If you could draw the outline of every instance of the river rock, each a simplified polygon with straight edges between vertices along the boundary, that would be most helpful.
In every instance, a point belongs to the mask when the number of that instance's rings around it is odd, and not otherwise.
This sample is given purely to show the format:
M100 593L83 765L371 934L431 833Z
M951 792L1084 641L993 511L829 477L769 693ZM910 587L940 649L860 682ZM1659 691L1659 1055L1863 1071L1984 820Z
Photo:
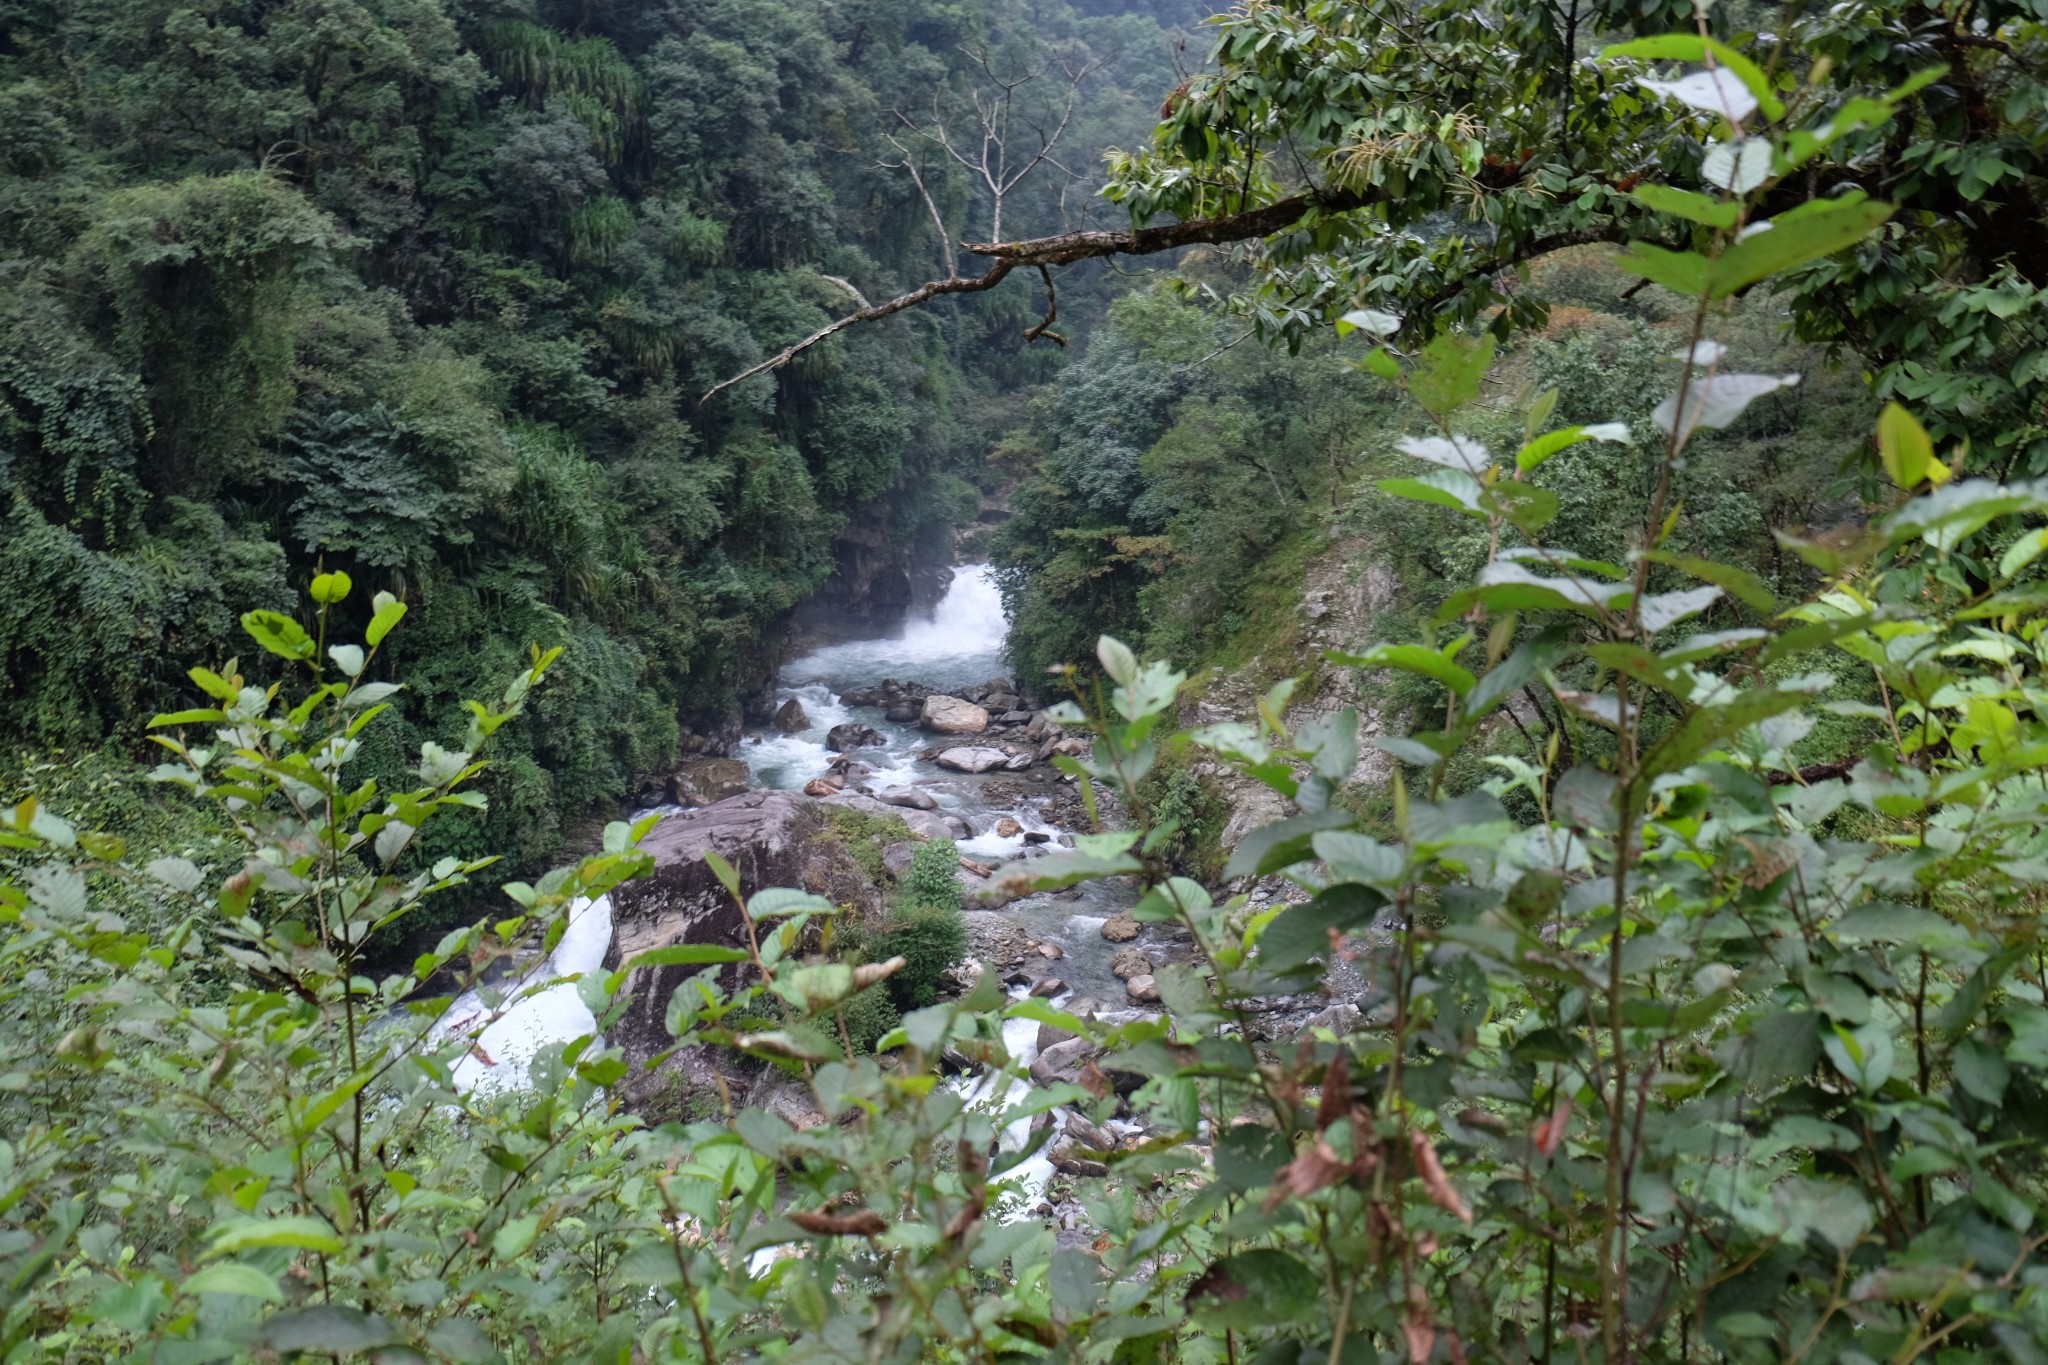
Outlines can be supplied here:
M920 839L954 839L972 836L965 833L965 822L936 811L897 807L865 793L843 790L824 799L824 803L848 807L872 815L898 820Z
M1126 911L1111 917L1104 922L1101 928L1101 934L1104 939L1116 943L1127 943L1137 938L1141 931L1141 925Z
M882 747L886 745L886 738L871 726L854 722L846 722L833 727L826 733L825 746L836 753L862 747Z
M1022 710L1009 710L996 717L996 723L1006 725L1026 725L1031 721L1033 713Z
M905 841L888 844L882 851L881 861L885 871L899 880L906 875L914 860L916 846L912 843Z
M1005 816L998 819L993 830L999 837L1008 838L1015 837L1023 833L1022 827L1018 821L1011 817Z
M802 788L805 794L812 797L826 797L837 793L844 787L843 779L828 776L812 779Z
M1063 949L1057 943L1043 943L1038 945L1036 950L1040 956L1048 960L1061 960L1063 956Z
M1066 993L1068 988L1065 982L1056 977L1047 977L1039 981L1030 988L1029 995L1034 998L1050 999Z
M1009 758L1001 750L983 747L967 746L944 749L933 759L939 766L956 771L979 774L1004 766Z
M808 1085L792 1079L771 1081L766 1090L750 1096L750 1107L758 1107L783 1120L799 1131L826 1126L830 1120L819 1108L815 1096ZM780 1074L771 1069L763 1079Z
M888 707L885 713L888 720L894 723L903 724L916 723L922 718L922 703L911 701L901 701Z
M1041 1051L1030 1067L1030 1075L1042 1088L1061 1084L1080 1084L1083 1069L1098 1053L1096 1045L1086 1039L1074 1037Z
M1144 951L1134 946L1128 946L1119 950L1112 958L1110 968L1112 974L1121 980L1128 981L1135 976L1150 975L1154 970L1155 965Z
M932 811L937 809L937 802L931 795L918 788L890 788L875 792L875 799L890 806L921 811Z
M1084 1116L1070 1109L1065 1113L1063 1122L1065 1135L1096 1152L1110 1152L1118 1150L1119 1144L1114 1134L1096 1124Z
M1127 993L1133 1001L1141 1003L1156 1002L1160 1000L1160 994L1155 977L1149 973L1131 976L1125 982Z
M1053 837L1049 832L1039 831L1025 831L1022 836L1025 845L1044 845L1050 843Z
M752 774L744 762L733 758L708 757L689 760L681 764L665 781L668 798L675 804L689 806L708 806L748 791Z
M1008 692L992 692L981 698L981 705L991 713L1001 714L1017 711L1019 704L1018 697ZM1024 718L1029 719L1027 714Z
M773 714L772 723L776 729L785 733L794 733L810 728L810 721L801 704L797 698L791 697L782 704Z
M1036 1039L1037 1050L1041 1054L1056 1044L1076 1038L1073 1033L1050 1024L1041 1024ZM1099 1010L1098 1003L1091 999L1083 998L1070 1001L1063 1012L1085 1021L1093 1022Z
M1103 1161L1084 1155L1086 1150L1081 1143L1070 1140L1061 1140L1052 1145L1048 1158L1054 1168L1064 1173L1080 1177L1102 1177L1108 1175L1108 1167Z
M884 896L848 848L828 836L822 801L813 802L791 792L758 790L663 819L640 844L655 864L651 875L624 883L611 892L614 932L602 965L609 972L654 949L685 943L744 948L748 940L744 918L703 857L715 851L738 872L743 896L768 887L794 887L814 892L872 923L881 917ZM606 1029L606 1043L621 1048L629 1067L628 1100L638 1109L668 1085L662 1076L644 1071L643 1062L675 1046L663 1022L669 996L702 965L679 964L633 969L622 991L630 1000L622 1016Z
M957 697L935 694L924 699L921 711L921 721L926 728L943 733L976 733L987 728L990 720L988 711L977 705Z

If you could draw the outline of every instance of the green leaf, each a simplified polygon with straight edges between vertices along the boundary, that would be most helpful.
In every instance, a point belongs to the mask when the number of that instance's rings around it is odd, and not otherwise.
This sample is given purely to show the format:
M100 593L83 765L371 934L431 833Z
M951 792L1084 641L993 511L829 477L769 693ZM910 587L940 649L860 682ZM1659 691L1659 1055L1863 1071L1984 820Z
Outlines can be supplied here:
M1477 680L1474 675L1439 651L1418 645L1380 645L1359 656L1347 655L1339 656L1336 661L1347 665L1385 667L1423 675L1435 679L1461 697L1470 692Z
M1906 408L1892 401L1881 411L1877 425L1877 440L1883 466L1896 487L1910 491L1930 477L1937 483L1947 481L1948 469L1937 461L1932 439L1924 428Z
M1631 242L1616 259L1616 264L1626 270L1683 296L1696 297L1706 293L1710 282L1708 258L1696 252L1676 252L1644 242Z
M1288 908L1266 926L1258 940L1258 964L1266 971L1278 974L1300 971L1330 951L1331 930L1342 933L1366 927L1385 903L1385 897L1362 883L1346 882L1323 890L1309 902Z
M337 1255L344 1249L342 1240L325 1221L308 1216L281 1216L276 1218L242 1220L214 1229L208 1256L221 1256L256 1248L289 1248Z
M379 592L374 599L374 614L365 632L365 640L373 648L381 644L391 631L405 616L408 609L405 603L397 600L390 593Z
M1120 685L1129 686L1138 676L1138 664L1133 652L1121 642L1110 636L1102 635L1097 642L1097 656L1107 676Z
M1440 336L1423 350L1418 365L1409 380L1409 392L1428 413L1441 420L1476 397L1484 377L1494 358L1496 342L1490 331L1475 338L1449 333Z
M678 965L694 965L746 961L748 956L746 950L710 944L675 944L641 953L625 964L625 969L630 970Z
M526 1215L508 1221L497 1230L492 1239L492 1252L501 1260L513 1260L524 1254L533 1243L539 1231L540 1221L538 1215Z
M1768 613L1776 610L1777 598L1754 573L1736 566L1696 557L1678 555L1662 550L1641 551L1642 557L1654 563L1666 565L1692 577L1718 586L1760 613Z
M1750 225L1743 237L1713 261L1707 272L1708 297L1722 299L1753 283L1835 253L1853 245L1892 216L1892 206L1854 192L1837 199L1811 201L1765 222Z
M1656 184L1643 184L1632 191L1632 197L1653 211L1667 214L1715 228L1732 228L1738 219L1740 202L1733 199L1718 199L1699 193Z
M1414 477L1398 477L1379 480L1375 485L1381 492L1410 500L1428 503L1472 515L1482 515L1479 504L1480 486L1470 475L1458 470L1435 469Z
M758 920L801 913L836 914L836 908L830 901L809 892L790 888L768 888L756 893L748 902L748 913Z
M1480 501L1484 508L1500 516L1525 535L1532 537L1555 518L1559 509L1559 498L1551 490L1512 480L1500 480L1484 488Z
M284 1297L274 1276L253 1266L238 1262L224 1262L206 1267L185 1279L181 1292L192 1295L207 1294L223 1294L254 1298L273 1303L283 1303Z
M2010 578L2032 563L2048 548L2048 527L2041 527L2024 534L2002 553L1998 567L2000 578Z
M1952 1065L1957 1082L1966 1093L1989 1106L2001 1105L2010 1079L2010 1068L2005 1059L1996 1049L1975 1038L1965 1038L1956 1044L1952 1057Z
M258 610L245 613L240 620L244 630L268 652L288 659L301 660L312 659L316 646L314 640L294 619L274 611Z
M352 581L347 573L337 572L316 574L310 585L310 595L314 601L323 605L333 605L345 600L352 588Z
M1211 1327L1236 1330L1268 1329L1286 1325L1313 1310L1320 1301L1322 1282L1301 1260L1286 1252L1270 1248L1259 1248L1223 1258L1209 1266L1186 1291L1185 1300L1190 1312Z
M274 1315L263 1322L258 1338L263 1345L278 1353L325 1353L339 1356L369 1351L401 1343L403 1337L384 1319L350 1307L331 1304L317 1304Z

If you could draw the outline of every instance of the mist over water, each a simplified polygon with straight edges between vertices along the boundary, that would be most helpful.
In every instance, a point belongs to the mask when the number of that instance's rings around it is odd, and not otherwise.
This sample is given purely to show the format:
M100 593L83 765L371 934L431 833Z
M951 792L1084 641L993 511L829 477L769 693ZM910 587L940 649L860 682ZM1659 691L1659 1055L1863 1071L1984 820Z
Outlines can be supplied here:
M786 664L779 679L787 687L823 681L838 690L874 685L890 677L905 681L917 681L944 690L1007 675L1002 657L1008 626L990 565L956 566L951 583L929 619L912 619L893 637L846 642L818 649Z

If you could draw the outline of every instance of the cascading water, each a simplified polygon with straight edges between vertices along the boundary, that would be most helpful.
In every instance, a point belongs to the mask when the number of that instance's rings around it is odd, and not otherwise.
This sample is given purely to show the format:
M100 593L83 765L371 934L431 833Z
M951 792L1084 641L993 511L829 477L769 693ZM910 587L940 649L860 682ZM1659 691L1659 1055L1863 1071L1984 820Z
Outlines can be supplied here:
M1051 789L998 775L987 778L949 772L917 757L934 739L916 726L889 722L879 708L843 704L840 693L893 678L947 690L1003 676L1006 621L988 565L956 567L948 590L928 620L913 620L891 638L847 642L824 647L791 661L780 673L778 702L794 697L804 709L808 725L793 734L770 731L749 737L740 752L760 787L794 790L824 773L835 755L823 743L832 726L855 720L882 733L884 746L860 748L855 755L873 770L863 781L873 791L914 785L933 796L941 812L962 818L976 833L958 842L962 852L981 861L1004 862L1025 855L1024 834L998 835L995 826L1006 816L1026 832L1056 835L1061 832L1044 811ZM1106 1005L1123 1002L1122 984L1108 970L1109 951L1098 931L1104 919L1129 904L1125 889L1094 882L1062 899L1036 895L1006 906L1004 915L1037 942L1059 945L1064 955L1053 969L1075 993L1090 995ZM553 986L507 1008L456 1072L460 1084L494 1086L523 1083L531 1058L546 1044L578 1037L595 1025L573 984ZM610 904L604 898L578 910L564 939L547 962L527 970L525 982L598 969L610 939ZM1036 1026L1015 1020L1004 1032L1014 1054L1027 1063L1035 1050ZM488 1009L472 991L448 1015L453 1024L478 1017ZM991 1082L980 1098L1000 1101Z

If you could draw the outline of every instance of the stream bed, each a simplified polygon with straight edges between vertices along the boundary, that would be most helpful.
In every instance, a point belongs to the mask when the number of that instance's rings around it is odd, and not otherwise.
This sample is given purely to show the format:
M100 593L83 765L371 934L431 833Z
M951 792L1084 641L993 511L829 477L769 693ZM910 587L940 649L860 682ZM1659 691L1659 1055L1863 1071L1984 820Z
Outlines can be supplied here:
M1023 833L1004 838L994 830L1006 815L1027 832L1066 834L1052 817L1060 784L1045 764L1026 774L962 775L917 757L936 737L916 725L890 722L880 707L845 704L840 694L895 678L945 691L1003 677L1006 619L987 565L956 567L949 588L928 619L914 619L889 638L845 642L820 648L791 660L778 675L777 705L793 696L802 706L809 724L792 734L755 726L736 755L747 763L756 787L798 791L836 756L823 742L832 726L851 721L872 726L886 742L854 751L873 771L863 781L872 791L913 785L931 795L941 813L962 818L975 834L958 842L962 853L981 863L1005 863L1026 855ZM1114 1011L1126 1005L1126 992L1109 967L1115 948L1100 935L1104 920L1129 906L1133 893L1122 884L1088 883L1060 894L1034 894L997 911L1035 942L1057 944L1064 955L1056 961L1036 960L1035 976L1057 976L1069 988L1054 999L1061 1006L1085 996ZM567 982L516 1003L485 1031L478 1048L457 1067L458 1084L488 1087L523 1084L532 1058L543 1046L589 1033L595 1019ZM571 928L548 960L528 967L521 979L532 982L598 970L611 940L611 908L607 897L572 911ZM448 1013L452 1029L489 1010L472 991ZM1016 1030L1024 1061L1035 1051L1036 1025Z

